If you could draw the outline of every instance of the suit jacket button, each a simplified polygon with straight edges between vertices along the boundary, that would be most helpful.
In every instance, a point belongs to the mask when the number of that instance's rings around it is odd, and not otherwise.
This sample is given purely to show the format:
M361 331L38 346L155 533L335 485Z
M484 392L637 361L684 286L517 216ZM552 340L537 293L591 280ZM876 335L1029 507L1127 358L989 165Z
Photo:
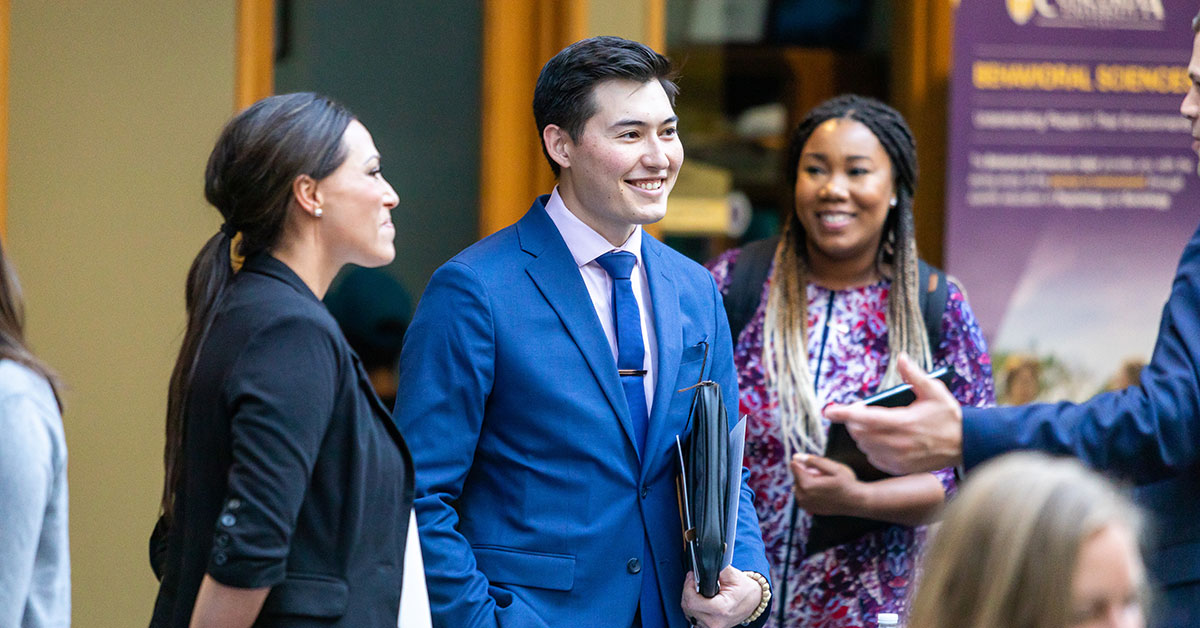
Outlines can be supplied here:
M640 496L644 499L648 496L649 490L648 486L644 485L642 485L640 492Z
M638 574L641 570L641 566L639 558L630 558L627 563L627 571L631 574Z

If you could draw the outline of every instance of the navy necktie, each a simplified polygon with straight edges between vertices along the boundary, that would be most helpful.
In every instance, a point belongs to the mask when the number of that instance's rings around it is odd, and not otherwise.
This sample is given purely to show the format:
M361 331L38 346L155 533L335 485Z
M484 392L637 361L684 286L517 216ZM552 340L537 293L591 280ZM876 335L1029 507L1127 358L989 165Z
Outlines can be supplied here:
M630 277L636 262L636 255L626 251L613 251L600 256L596 260L612 279L613 311L618 350L617 364L621 382L625 392L639 453L643 452L648 424L648 412L644 386L645 368L644 364L645 350L641 328L640 309L634 296Z
M596 260L613 280L613 313L618 349L617 366L631 416L638 451L644 456L646 434L648 427L648 411L644 387L645 367L645 348L642 335L640 309L634 295L630 278L637 259L635 255L626 251L613 251L600 256ZM645 547L641 562L631 562L627 568L633 573L641 572L642 579L638 611L633 625L643 628L666 628L667 622L658 587L657 574L647 530Z

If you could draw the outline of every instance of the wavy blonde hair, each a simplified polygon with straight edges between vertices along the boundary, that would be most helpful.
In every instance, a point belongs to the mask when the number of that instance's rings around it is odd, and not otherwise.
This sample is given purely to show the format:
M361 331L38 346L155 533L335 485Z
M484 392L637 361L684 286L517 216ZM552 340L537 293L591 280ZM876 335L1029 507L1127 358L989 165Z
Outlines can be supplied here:
M1066 628L1075 566L1083 542L1111 525L1120 525L1137 535L1141 519L1135 508L1111 483L1074 460L1024 452L1006 455L972 473L961 492L947 509L945 519L928 549L907 625L914 628Z

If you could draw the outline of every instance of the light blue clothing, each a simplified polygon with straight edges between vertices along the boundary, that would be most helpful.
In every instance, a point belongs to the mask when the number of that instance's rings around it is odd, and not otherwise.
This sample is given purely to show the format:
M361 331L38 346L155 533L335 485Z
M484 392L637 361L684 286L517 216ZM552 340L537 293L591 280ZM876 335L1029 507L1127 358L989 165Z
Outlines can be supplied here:
M70 586L68 536L67 452L61 417L52 390L45 379L24 366L10 360L0 360L0 628L36 628L70 626Z

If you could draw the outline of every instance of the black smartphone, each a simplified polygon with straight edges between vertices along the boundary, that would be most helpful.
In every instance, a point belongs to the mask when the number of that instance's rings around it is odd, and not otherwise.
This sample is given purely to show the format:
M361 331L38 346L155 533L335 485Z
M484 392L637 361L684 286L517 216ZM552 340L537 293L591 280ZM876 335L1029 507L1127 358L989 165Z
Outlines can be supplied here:
M826 457L845 463L854 470L859 480L870 482L892 476L874 467L869 462L842 424L831 424L827 442ZM911 404L916 398L911 385L903 384L878 393L864 400L867 405L890 407L899 407ZM949 386L956 374L951 366L939 368L929 373L929 377L937 379Z
M865 404L884 407L900 407L909 405L915 401L916 397L910 384L903 384L878 393L863 400ZM929 378L938 379L949 388L956 374L952 367L945 366L934 370L928 374Z

